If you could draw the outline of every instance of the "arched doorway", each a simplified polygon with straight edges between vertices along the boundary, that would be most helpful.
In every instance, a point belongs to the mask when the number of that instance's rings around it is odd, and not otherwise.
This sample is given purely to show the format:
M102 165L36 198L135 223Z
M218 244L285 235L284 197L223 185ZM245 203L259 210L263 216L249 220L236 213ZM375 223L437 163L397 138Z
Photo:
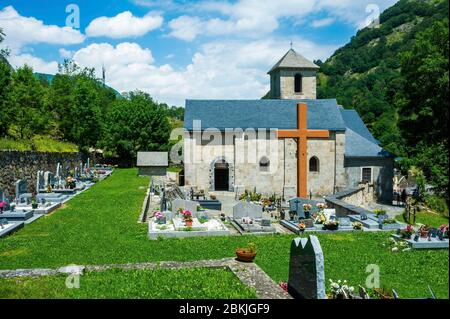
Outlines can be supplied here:
M229 164L224 160L218 160L214 165L214 186L215 191L228 191L229 189L229 175L230 171Z

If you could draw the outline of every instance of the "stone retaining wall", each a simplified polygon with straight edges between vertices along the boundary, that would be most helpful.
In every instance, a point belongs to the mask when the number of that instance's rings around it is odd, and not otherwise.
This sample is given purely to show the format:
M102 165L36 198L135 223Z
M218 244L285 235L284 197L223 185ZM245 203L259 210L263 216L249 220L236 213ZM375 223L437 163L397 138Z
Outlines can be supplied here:
M350 215L359 215L362 213L368 214L372 212L360 207L372 202L375 201L375 189L373 184L365 184L361 184L359 187L345 190L341 192L325 197L326 204L330 208L335 208L337 217L342 217Z
M25 180L28 185L28 192L35 192L36 179L37 171L41 170L46 171L56 172L57 163L61 163L62 167L70 166L72 169L81 162L87 162L87 157L81 153L77 152L69 153L57 153L28 151L0 151L0 189L4 189L9 196L15 196L15 182L19 179Z

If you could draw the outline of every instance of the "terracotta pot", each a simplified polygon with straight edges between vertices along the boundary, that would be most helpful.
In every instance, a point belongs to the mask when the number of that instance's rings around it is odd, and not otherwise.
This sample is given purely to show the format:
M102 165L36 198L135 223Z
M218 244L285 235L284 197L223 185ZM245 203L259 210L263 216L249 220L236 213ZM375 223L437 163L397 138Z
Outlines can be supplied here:
M428 236L428 231L421 231L420 235L422 239L423 238L427 238Z
M239 261L246 262L252 262L256 256L256 252L251 252L245 249L237 249L236 252L237 258Z
M191 221L185 221L185 225L188 226L188 227L193 225L193 222Z

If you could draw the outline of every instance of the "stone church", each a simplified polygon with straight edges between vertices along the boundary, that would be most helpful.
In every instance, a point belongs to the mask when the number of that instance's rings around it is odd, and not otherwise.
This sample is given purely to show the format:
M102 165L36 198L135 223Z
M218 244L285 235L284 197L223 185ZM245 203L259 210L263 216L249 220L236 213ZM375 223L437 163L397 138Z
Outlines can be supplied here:
M270 99L250 100L187 100L185 105L184 132L184 150L185 184L195 186L206 191L225 191L242 192L247 189L266 194L280 194L286 199L293 197L319 197L332 194L356 186L361 182L374 183L379 202L388 202L392 201L393 175L393 156L382 148L379 141L373 137L355 110L344 109L335 99L316 99L316 78L319 67L291 49L270 69Z

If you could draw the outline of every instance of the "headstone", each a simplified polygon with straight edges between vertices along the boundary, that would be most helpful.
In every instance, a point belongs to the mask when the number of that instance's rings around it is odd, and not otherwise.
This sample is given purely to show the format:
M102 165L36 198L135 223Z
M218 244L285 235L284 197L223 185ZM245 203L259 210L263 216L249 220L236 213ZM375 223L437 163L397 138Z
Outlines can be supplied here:
M302 205L303 205L303 203L300 198L294 198L289 201L290 212L291 211L295 211L297 214L298 218L304 219L305 218L306 218Z
M87 158L87 165L86 165L89 170L90 167L90 158Z
M0 202L6 202L6 197L4 192L1 188L0 190Z
M44 189L45 188L45 184L44 173L43 171L38 171L36 181L37 181L36 186L36 193L39 193L39 191Z
M173 213L177 213L180 208L191 212L193 217L195 217L197 216L197 212L198 202L188 200L180 199L176 199L171 202L172 207L172 211Z
M79 178L78 169L77 165L76 167L75 165L74 172L74 178L77 179Z
M438 229L436 228L431 228L429 231L429 236L432 238L436 238L437 236Z
M291 244L289 270L288 291L294 298L303 299L326 299L325 285L324 262L324 258L320 243L316 236L311 235L306 238L294 238Z
M386 215L378 215L378 223L381 224L382 224L384 220L388 218L388 216Z
M270 219L262 219L261 222L261 226L263 226L267 227L271 225L271 223Z
M20 197L20 195L27 193L27 185L26 181L22 180L18 180L17 182L16 180L15 187L16 199L19 199Z
M56 177L60 178L61 176L61 164L59 163L57 163L56 173Z
M262 206L246 202L242 202L237 203L233 208L233 218L236 219L240 219L244 217L249 217L255 219L261 219L262 217Z
M330 220L332 216L336 217L336 210L334 209L324 209L324 215L326 216L327 220Z

